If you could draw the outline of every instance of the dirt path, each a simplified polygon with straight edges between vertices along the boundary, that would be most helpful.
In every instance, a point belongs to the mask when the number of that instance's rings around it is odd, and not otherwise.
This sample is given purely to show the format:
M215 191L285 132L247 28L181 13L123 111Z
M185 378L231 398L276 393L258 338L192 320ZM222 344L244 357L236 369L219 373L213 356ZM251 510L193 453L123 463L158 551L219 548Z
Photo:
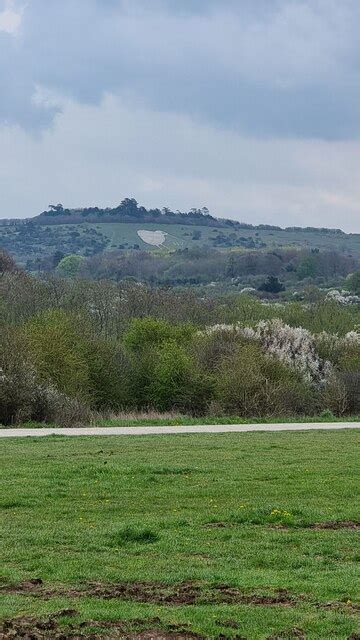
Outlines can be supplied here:
M77 436L104 436L147 435L207 433L237 433L267 431L269 432L288 431L355 429L360 429L360 422L339 422L337 423L301 423L255 424L225 425L204 425L182 426L146 426L124 427L86 427L64 428L4 428L0 429L0 438L13 437L28 437L56 435Z

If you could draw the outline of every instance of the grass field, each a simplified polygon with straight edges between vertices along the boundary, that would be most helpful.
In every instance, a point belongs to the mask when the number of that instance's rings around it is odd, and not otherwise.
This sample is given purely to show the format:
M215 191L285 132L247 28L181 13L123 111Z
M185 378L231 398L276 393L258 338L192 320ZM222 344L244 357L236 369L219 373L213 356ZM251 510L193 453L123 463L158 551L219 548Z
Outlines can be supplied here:
M89 623L80 629L84 636L91 627L96 637L117 638L307 638L311 639L356 638L357 565L356 524L360 515L356 505L359 434L354 429L339 432L279 433L71 439L59 437L6 440L1 443L1 489L2 557L1 618L12 618L25 615L48 621L34 638L57 638L58 628L65 632L68 624ZM48 616L68 608L75 610L52 618ZM33 633L37 623L24 620L18 625L31 624ZM342 523L336 528L328 528L328 521ZM7 634L5 625L2 638L21 637Z
M22 225L0 225L0 246L9 251L19 264L24 265L29 258L43 257L54 253L55 249L61 249L65 254L74 253L85 253L88 248L91 254L93 248L92 241L96 238L104 243L101 251L112 251L120 249L133 250L135 245L142 250L151 251L160 249L143 241L138 235L138 230L147 230L151 231L162 230L166 236L163 248L169 250L200 247L216 247L220 249L226 246L217 242L218 234L229 239L229 247L245 250L249 241L253 241L258 248L265 245L264 250L280 248L314 249L333 251L356 258L360 257L360 234L351 234L337 235L329 232L293 231L223 227L223 228L199 225L149 223L139 222L131 223L105 222L91 223L85 222L81 224L34 225L31 235L25 233ZM74 238L74 233L79 238Z
M208 227L200 225L173 225L169 224L143 223L107 223L87 224L83 225L84 229L94 228L109 239L108 249L114 249L125 242L131 247L136 243L143 249L152 250L151 246L141 240L137 234L137 229L142 229L154 231L161 228L167 235L164 246L170 248L200 247L206 245L210 247L214 245L214 239L219 233L227 237L234 234L239 243L241 238L250 238L264 242L268 248L282 247L311 248L317 247L326 250L335 250L346 254L351 252L354 256L360 253L360 234L352 234L337 236L333 234L301 231L293 231L254 229L241 229ZM197 240L193 239L194 232L198 232L201 237ZM63 225L64 232L69 226ZM81 231L82 225L76 227Z
M202 425L259 424L306 423L333 423L349 422L360 423L360 416L355 415L338 417L329 412L325 412L318 416L294 416L296 417L282 416L262 417L246 418L238 416L205 416L197 417L179 414L174 412L162 413L156 411L144 412L137 412L123 412L111 417L103 418L95 418L90 424L81 426L119 427L136 426L183 426ZM35 428L58 427L60 426L53 423L48 423L31 421L5 426L0 423L0 429L13 428Z

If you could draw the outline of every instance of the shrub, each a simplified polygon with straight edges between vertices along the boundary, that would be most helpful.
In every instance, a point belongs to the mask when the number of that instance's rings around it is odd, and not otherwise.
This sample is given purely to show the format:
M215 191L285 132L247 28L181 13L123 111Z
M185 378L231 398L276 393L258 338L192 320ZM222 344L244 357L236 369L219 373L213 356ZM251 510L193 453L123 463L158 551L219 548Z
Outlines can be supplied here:
M86 262L84 257L76 254L73 254L66 256L60 260L56 268L57 272L62 276L67 277L73 277L77 276Z
M22 333L24 337L29 354L41 381L54 383L56 388L67 395L88 397L90 387L88 366L83 348L83 342L85 330L84 323L75 314L67 313L61 310L52 310L40 314L25 324Z
M352 292L358 295L360 295L360 270L357 270L348 276L346 280L346 287Z
M149 386L149 398L151 406L164 411L174 409L192 413L203 413L211 398L212 386L210 378L199 370L193 358L180 346L172 340L162 344L160 348L156 351L152 377Z
M135 350L143 349L154 345L158 345L166 341L173 340L179 343L185 343L189 341L194 331L191 325L173 325L166 321L151 317L145 318L137 318L133 320L130 327L124 336L124 344L129 348Z
M229 331L225 329L208 333L200 332L196 337L191 345L194 353L201 368L206 371L213 373L218 367L220 361L227 357L231 356L238 345L244 343L245 339L233 330Z
M22 342L14 332L7 332L2 334L0 349L0 423L7 425L32 420L36 421L53 422L61 426L72 426L81 422L89 421L91 417L90 410L84 402L77 398L70 398L61 392L52 384L39 382L36 370L31 362Z
M249 343L238 347L230 357L225 357L220 366L216 380L216 400L224 413L239 415L244 417L303 413L308 406L311 394L309 386L299 379L298 375L280 362L263 354L260 345Z
M360 413L360 370L358 369L357 371L353 371L349 370L340 372L339 376L345 389L346 395L346 414L359 415Z
M341 416L347 414L348 404L348 396L346 387L343 381L339 376L333 375L325 387L322 392L322 398L323 406L336 416Z
M20 342L16 337L12 331L6 331L1 333L0 352L0 423L7 425L18 422L31 419L32 415L33 405L36 392L36 373L33 367L22 350Z
M233 337L240 336L259 342L265 353L270 354L288 366L300 372L306 382L323 383L332 371L330 363L320 358L316 351L314 336L307 330L300 327L291 327L278 318L273 319L260 321L255 327L244 327L238 322L232 325L215 325L206 329L201 335L209 335L223 333Z
M133 376L133 362L121 344L115 340L105 340L93 337L83 343L83 352L87 365L88 375L89 395L91 406L97 410L111 410L115 411L132 405L132 401L130 390L131 380Z
M285 289L284 285L280 282L276 276L268 276L266 281L261 284L258 288L259 291L262 291L276 294L285 290Z

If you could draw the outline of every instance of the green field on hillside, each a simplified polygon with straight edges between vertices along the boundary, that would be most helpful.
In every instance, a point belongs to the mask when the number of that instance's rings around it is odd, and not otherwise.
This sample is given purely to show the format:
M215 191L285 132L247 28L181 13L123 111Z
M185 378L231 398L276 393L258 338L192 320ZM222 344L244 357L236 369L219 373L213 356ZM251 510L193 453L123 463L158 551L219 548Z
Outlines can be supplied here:
M102 223L94 225L84 225L85 228L93 226L110 240L108 248L116 249L119 244L126 242L130 246L135 243L139 244L141 248L152 248L140 239L137 233L139 229L154 231L161 230L166 234L165 247L174 248L197 247L206 245L211 247L217 246L216 237L222 235L234 241L234 245L241 247L244 241L251 239L256 242L263 242L268 247L285 247L310 248L317 247L322 249L335 250L346 254L350 252L360 256L360 236L336 236L324 233L299 231L279 231L248 229L217 228L197 225L191 226L187 225L153 224L139 223L135 224L129 223ZM194 234L200 234L199 239L194 239Z
M150 244L139 237L138 231L161 231L166 236L160 250L170 250L199 247L223 249L258 250L269 250L280 248L315 249L337 252L347 256L360 257L360 234L343 235L327 232L268 230L225 227L221 228L201 225L146 223L141 222L131 223L100 223L45 225L35 224L27 225L21 224L8 226L0 224L0 247L8 251L20 265L25 265L27 261L52 255L58 250L65 254L78 253L87 256L106 251L127 250L159 250L156 246Z
M33 632L42 626L43 634L34 637L55 638L60 628L64 637L73 637L82 621L81 637L123 638L264 638L355 639L360 631L356 621L358 547L356 547L359 510L357 508L358 431L67 439L62 437L3 440L1 449L2 558L1 558L1 618L21 617L23 620L3 626L3 629L23 629L30 623ZM73 636L64 634L71 623Z

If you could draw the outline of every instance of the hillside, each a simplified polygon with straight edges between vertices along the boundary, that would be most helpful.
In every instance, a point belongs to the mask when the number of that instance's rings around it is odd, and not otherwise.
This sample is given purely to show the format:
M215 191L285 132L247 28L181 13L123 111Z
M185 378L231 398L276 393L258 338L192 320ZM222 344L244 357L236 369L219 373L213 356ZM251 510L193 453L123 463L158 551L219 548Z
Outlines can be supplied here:
M36 263L57 254L67 255L74 253L88 257L111 251L144 251L207 248L211 249L272 250L282 248L334 251L346 257L360 258L360 234L346 234L340 230L290 227L283 229L277 226L265 225L256 226L231 220L215 218L208 213L207 209L194 209L188 212L173 212L167 209L156 209L148 210L138 205L135 200L127 199L114 209L100 209L96 207L80 209L66 209L61 205L55 205L38 216L23 220L0 220L0 247L8 251L19 264L31 270L36 269Z

